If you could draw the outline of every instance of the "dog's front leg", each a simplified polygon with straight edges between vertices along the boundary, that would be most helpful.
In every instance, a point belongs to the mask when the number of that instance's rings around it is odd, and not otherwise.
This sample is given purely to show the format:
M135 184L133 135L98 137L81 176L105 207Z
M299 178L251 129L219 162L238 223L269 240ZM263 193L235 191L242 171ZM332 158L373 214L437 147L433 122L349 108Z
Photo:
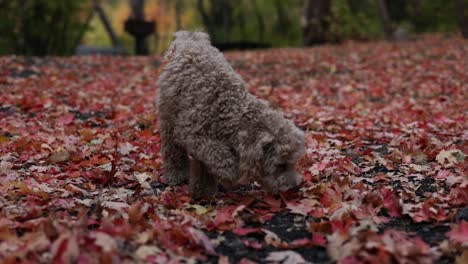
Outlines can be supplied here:
M161 152L164 161L163 166L165 170L165 176L166 182L170 185L177 185L181 184L187 180L189 175L189 158L185 149L183 148L175 142L173 130L173 124L167 120L160 119L160 128L162 145Z
M202 162L206 167L209 173L215 177L217 181L226 186L234 186L237 182L239 178L239 173L238 166L239 162L237 157L229 147L222 142L203 137L190 136L185 139L191 144L187 144L187 151L194 159Z
M190 161L190 172L189 185L189 189L192 194L192 197L196 199L205 198L212 198L216 194L217 190L217 183L213 175L209 173L205 165L201 162L192 158Z

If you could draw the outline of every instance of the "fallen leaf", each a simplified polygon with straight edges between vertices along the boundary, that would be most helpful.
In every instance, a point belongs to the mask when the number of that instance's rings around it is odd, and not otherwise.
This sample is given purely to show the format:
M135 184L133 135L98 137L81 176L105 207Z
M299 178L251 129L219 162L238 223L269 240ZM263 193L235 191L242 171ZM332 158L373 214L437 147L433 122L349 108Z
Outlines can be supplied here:
M442 150L436 157L437 162L438 162L445 167L451 167L461 161L463 161L465 156L463 152L457 149L454 149L450 150Z
M50 163L54 164L57 163L65 162L69 160L70 158L70 153L68 151L64 150L65 151L60 151L52 155L49 159Z
M112 252L116 250L117 249L117 245L115 240L114 239L114 238L107 234L102 232L94 232L89 235L95 239L94 244L100 247L101 247L104 252Z
M267 261L275 262L285 264L294 264L307 263L301 255L296 252L292 251L280 251L276 252L270 252L266 258Z
M57 240L55 240L51 246L51 252L54 263L72 263L78 258L80 251L76 235L66 232L59 236Z
M455 264L464 264L468 263L468 250L463 250L462 254L456 257L455 262Z
M461 221L461 222L453 227L452 227L451 231L448 232L447 235L450 239L451 240L459 243L463 246L468 246L468 221Z
M201 205L196 204L192 204L186 207L186 209L190 211L194 211L197 215L204 215L204 214L208 213L209 209Z
M203 247L206 251L207 253L212 255L216 255L216 253L212 244L210 240L205 234L205 233L197 229L190 227L189 226L188 230L197 243Z
M161 253L162 251L159 247L151 245L143 245L139 247L138 248L135 253L135 255L138 259L143 261L147 259L150 256L155 256Z
M261 233L264 231L260 228L247 228L239 227L231 231L233 232L233 233L238 235L243 236L254 233Z
M130 142L127 142L123 143L119 143L118 149L120 154L126 156L124 155L128 155L131 152L136 150L138 148L129 143Z
M267 245L270 245L277 248L287 248L289 244L279 238L278 235L271 231L264 229L261 230L265 233L264 241L265 241Z

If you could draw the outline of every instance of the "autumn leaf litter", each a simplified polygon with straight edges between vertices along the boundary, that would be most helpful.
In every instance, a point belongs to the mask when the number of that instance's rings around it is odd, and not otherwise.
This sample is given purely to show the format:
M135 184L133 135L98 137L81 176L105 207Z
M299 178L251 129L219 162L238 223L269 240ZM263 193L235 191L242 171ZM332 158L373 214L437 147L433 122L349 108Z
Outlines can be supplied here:
M438 35L425 37L418 41L392 44L383 42L363 44L352 43L306 49L278 49L261 51L228 53L227 58L247 83L250 91L284 113L306 132L307 155L297 166L306 179L299 191L288 191L275 196L265 194L255 185L220 193L214 201L192 201L186 186L169 187L164 182L155 102L158 58L107 57L25 58L12 56L0 58L0 260L5 263L68 262L91 263L128 261L154 263L215 262L327 263L334 260L340 263L464 263L468 258L468 214L467 141L468 42L455 37L444 39Z

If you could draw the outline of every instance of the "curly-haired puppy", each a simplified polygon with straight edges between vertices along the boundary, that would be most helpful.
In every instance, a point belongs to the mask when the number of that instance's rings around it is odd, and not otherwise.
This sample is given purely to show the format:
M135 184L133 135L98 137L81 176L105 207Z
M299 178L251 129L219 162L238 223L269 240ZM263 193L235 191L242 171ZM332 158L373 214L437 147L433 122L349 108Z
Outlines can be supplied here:
M165 56L165 67L158 81L158 94L157 103L159 110L161 138L166 181L173 186L188 180L193 197L210 196L216 192L218 183L225 187L231 187L244 180L257 181L267 190L273 192L281 191L297 186L303 179L295 170L295 164L305 153L304 135L292 122L284 118L282 114L269 108L266 102L258 99L249 93L241 77L237 74L219 51L210 44L209 37L206 33L182 31L175 33L175 38Z

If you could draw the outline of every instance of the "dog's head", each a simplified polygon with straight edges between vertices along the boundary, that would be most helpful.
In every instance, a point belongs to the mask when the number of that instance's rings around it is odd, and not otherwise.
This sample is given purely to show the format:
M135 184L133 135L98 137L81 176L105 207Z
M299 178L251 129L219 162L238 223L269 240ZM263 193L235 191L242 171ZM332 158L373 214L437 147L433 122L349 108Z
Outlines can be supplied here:
M296 127L292 122L281 117L280 121L272 123L272 128L256 133L255 139L250 138L254 135L249 135L247 131L241 131L239 136L244 138L243 142L248 142L240 151L240 170L242 179L251 179L260 183L264 189L270 192L284 191L297 186L302 182L302 177L295 169L296 164L305 153L305 141L303 132Z
M205 45L210 45L210 38L208 34L204 32L200 31L196 31L192 32L188 31L179 31L174 33L174 39L167 50L163 57L163 60L167 60L174 55L172 54L178 50L176 49L194 49L198 46L202 45L207 46Z

